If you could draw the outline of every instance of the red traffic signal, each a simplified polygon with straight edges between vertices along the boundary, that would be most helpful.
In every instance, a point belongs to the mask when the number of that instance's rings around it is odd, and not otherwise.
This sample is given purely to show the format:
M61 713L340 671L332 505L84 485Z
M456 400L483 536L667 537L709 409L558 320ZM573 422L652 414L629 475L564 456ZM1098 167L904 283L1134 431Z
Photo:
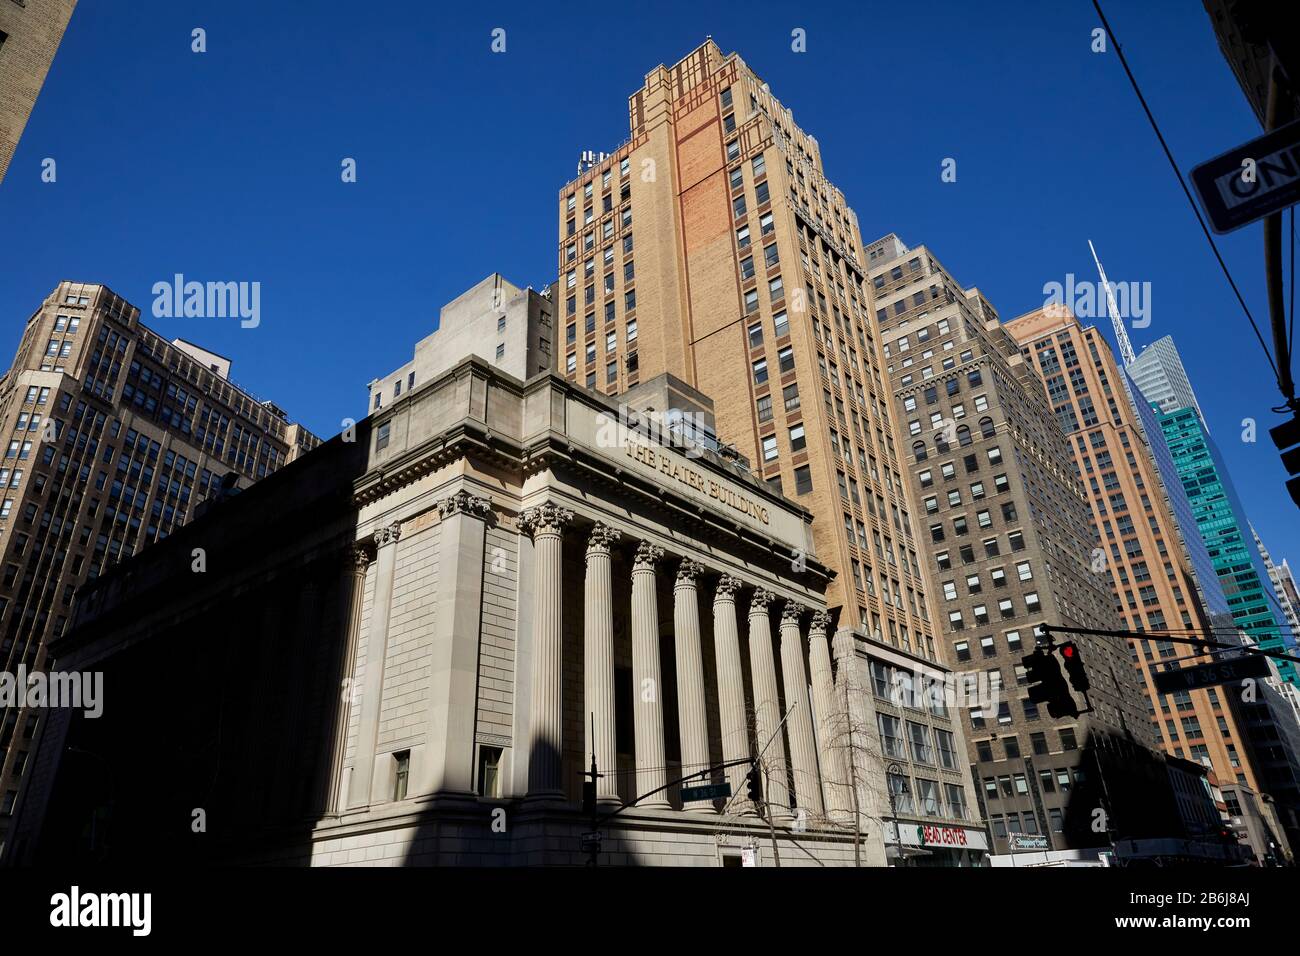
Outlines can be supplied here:
M1033 702L1046 704L1049 715L1055 718L1078 716L1079 711L1062 673L1059 661L1051 650L1040 648L1020 659L1025 668L1028 685L1028 697Z
M1090 688L1090 682L1082 661L1079 649L1075 643L1067 642L1060 647L1060 651L1071 685L1075 691L1082 693L1087 692Z

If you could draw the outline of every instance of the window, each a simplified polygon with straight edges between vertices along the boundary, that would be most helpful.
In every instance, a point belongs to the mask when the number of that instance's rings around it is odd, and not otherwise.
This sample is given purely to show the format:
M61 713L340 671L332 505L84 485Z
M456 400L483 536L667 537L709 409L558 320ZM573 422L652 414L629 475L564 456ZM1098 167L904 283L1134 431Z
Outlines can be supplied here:
M786 346L778 351L779 366L781 374L785 374L793 370L795 364L792 346Z
M774 460L778 457L777 440L773 434L762 438L762 449L763 459L765 462Z
M796 468L794 472L796 493L800 495L805 494L812 491L813 486L811 478L810 467L806 465Z
M949 730L935 729L935 735L940 766L946 769L957 769L957 756L954 743L954 736Z
M779 338L788 334L789 330L787 315L785 311L781 310L774 314L773 319L776 337Z
M748 327L748 340L751 348L761 347L763 340L762 326L761 322L756 322Z
M900 731L900 722L898 718L882 713L877 713L877 720L882 742L884 754L888 757L901 758L905 756L902 737Z
M760 423L769 421L773 418L772 405L772 398L770 395L762 396L757 399L757 416Z
M478 792L481 796L490 797L500 797L500 763L503 752L501 748L480 745L478 767Z
M393 754L394 770L393 800L403 800L407 797L410 762L410 751L403 751Z
M386 422L378 428L376 438L375 451L378 452L386 448L390 440L390 422Z
M917 763L934 764L934 757L929 738L929 728L922 724L912 721L907 721L907 727L912 759Z
M755 384L762 384L768 381L767 361L764 358L752 363L752 371Z
M806 446L805 430L803 425L800 424L789 428L789 439L792 452L803 450Z

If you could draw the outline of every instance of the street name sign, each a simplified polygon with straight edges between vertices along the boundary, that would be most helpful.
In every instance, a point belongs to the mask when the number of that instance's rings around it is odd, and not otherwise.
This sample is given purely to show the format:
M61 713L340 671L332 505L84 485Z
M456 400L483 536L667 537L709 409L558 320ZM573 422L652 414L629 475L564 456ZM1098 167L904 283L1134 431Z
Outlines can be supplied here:
M1154 682L1157 690L1162 693L1192 690L1212 685L1236 682L1245 679L1266 677L1270 673L1267 660L1263 655L1249 654L1238 657L1180 669L1157 671L1154 676Z
M1016 833L1010 833L1009 838L1010 848L1014 851L1024 851L1045 850L1049 849L1047 836L1043 835L1031 835Z
M1191 173L1192 182L1215 232L1224 234L1300 202L1300 119L1207 161L1194 168Z
M730 783L721 784L692 787L682 787L681 792L681 797L684 802L690 802L730 797L732 792Z

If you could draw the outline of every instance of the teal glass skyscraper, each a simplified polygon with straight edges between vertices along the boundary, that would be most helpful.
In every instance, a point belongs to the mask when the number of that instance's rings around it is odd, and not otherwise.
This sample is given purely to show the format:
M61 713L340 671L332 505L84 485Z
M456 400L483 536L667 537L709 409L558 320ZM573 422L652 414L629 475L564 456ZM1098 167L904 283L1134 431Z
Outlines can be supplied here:
M1294 639L1280 627L1281 612L1273 605L1271 583L1253 539L1253 535L1222 458L1195 407L1181 407L1157 416L1197 527L1222 588L1234 624L1249 634L1263 649L1294 652ZM1282 677L1293 685L1300 682L1294 663L1287 661L1275 661Z

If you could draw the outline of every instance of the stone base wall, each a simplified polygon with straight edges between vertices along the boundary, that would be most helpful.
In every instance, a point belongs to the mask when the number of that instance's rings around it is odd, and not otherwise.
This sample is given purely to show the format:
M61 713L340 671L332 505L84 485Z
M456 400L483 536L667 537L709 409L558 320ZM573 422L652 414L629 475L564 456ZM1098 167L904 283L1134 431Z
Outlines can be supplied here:
M310 866L585 866L590 856L581 849L581 836L591 827L574 808L468 802L462 807L401 813L354 813L318 824L310 846L287 848L240 861L267 865ZM753 818L669 812L628 811L598 826L603 836L598 861L599 866L723 866L729 856L739 865L743 848L755 847L758 866L775 866L772 842L765 823ZM781 866L854 866L853 834L811 829L800 834L778 828L776 837ZM873 824L864 835L860 853L862 866L884 866L884 851L878 827Z

